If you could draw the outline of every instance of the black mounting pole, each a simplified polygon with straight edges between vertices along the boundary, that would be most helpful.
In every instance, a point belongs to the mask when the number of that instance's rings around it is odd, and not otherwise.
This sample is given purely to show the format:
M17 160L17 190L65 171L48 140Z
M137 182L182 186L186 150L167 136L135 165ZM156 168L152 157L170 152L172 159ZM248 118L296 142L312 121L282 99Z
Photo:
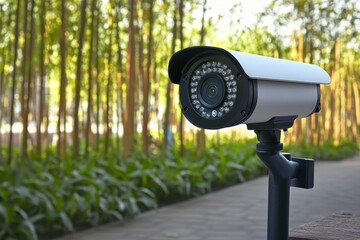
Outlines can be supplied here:
M280 142L280 130L266 130L262 131L256 131L260 142L257 145L256 151L258 156L264 163L269 170L268 212L268 240L288 240L289 215L289 202L291 179L296 177L299 167L298 163L290 161L280 152L283 148L283 146Z
M246 124L249 130L254 130L257 136L259 142L256 147L256 153L266 166L269 171L268 202L268 221L267 240L288 240L289 216L289 206L290 186L295 187L309 189L313 187L314 181L314 161L310 159L300 158L294 158L288 153L281 153L283 146L280 142L281 131L292 127L293 123L297 116L289 116L285 117L273 117L270 121L263 123Z

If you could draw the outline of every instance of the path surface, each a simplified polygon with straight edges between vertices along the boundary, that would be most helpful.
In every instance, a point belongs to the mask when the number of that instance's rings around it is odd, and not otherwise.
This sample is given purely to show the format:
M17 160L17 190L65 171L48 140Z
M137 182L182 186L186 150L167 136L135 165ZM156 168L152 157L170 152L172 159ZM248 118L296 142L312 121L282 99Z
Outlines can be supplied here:
M108 240L242 240L266 240L267 192L267 177L262 177L255 180L241 184L198 198L145 213L125 224L113 223L65 236L56 240L97 240L101 239ZM291 188L290 213L290 228L327 216L335 212L348 212L354 215L360 215L360 159L359 156L339 162L315 162L315 188L310 190Z

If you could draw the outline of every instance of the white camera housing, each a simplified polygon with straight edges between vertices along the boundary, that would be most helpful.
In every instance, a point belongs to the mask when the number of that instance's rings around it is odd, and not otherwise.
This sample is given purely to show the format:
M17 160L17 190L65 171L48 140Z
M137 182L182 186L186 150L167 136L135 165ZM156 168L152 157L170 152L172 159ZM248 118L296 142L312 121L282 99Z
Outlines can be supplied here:
M168 69L170 79L173 83L180 84L180 98L183 112L187 119L199 128L216 129L242 124L265 123L276 117L284 118L288 117L293 119L306 117L320 110L320 84L330 84L330 77L323 69L315 65L245 53L213 47L198 46L184 49L174 54L170 60Z

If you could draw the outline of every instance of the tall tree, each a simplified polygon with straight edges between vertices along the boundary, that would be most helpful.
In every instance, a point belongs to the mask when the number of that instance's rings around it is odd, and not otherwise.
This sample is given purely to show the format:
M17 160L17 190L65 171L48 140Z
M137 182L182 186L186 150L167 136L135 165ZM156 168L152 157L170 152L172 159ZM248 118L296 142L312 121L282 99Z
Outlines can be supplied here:
M95 78L95 74L96 69L94 66L93 58L96 57L95 35L94 32L96 31L95 28L95 14L99 14L97 13L97 9L96 5L98 1L94 0L91 3L91 14L90 35L90 48L89 52L88 71L88 98L87 102L88 102L86 114L86 126L85 147L85 153L88 153L89 149L89 141L91 137L91 116L93 108L93 96L92 98L93 90L93 86Z
M137 13L137 17L143 24L136 24L136 32L135 41L137 42L136 47L136 56L137 54L136 63L136 75L135 94L136 92L135 101L135 107L140 106L140 101L144 109L145 94L144 89L147 80L145 74L145 70L146 72L144 61L145 63L145 56L144 52L145 46L145 37L146 9L147 7L144 0L138 6ZM142 120L142 124L146 116L144 116L147 110L143 109ZM144 126L143 126L142 137L144 136ZM142 91L138 91L140 86ZM135 117L135 122L137 123L136 115ZM143 98L141 100L141 93Z
M79 43L77 59L76 81L75 82L75 96L73 118L74 116L73 135L73 157L78 157L80 149L79 130L79 113L80 97L80 93L82 82L82 67L83 51L83 47L85 35L86 19L86 10L87 0L82 0L81 5L81 19L79 37Z
M151 88L150 85L151 74L153 45L153 27L154 23L153 10L154 4L152 0L148 2L149 6L148 11L148 16L149 26L148 33L147 58L146 73L144 77L143 88L143 125L143 133L142 131L143 137L143 150L145 154L149 154L149 131L148 127L149 119L149 93Z
M123 123L124 131L124 156L128 156L132 153L133 149L135 128L135 124L134 120L135 116L135 58L135 28L134 24L135 20L137 0L130 0L129 3L129 19L128 38L127 57L126 70L127 74L126 79L126 108L124 116L124 125Z
M40 97L39 102L38 116L37 123L37 129L36 144L37 148L36 149L38 154L41 155L42 149L42 133L41 128L43 121L44 115L45 93L45 46L46 48L45 41L45 37L46 15L46 1L42 1L41 4L40 25L40 32L43 34L40 34L40 41L39 58L40 80L39 93Z
M0 131L2 128L2 124L5 108L4 110L3 101L4 83L5 67L5 63L6 59L4 53L4 48L2 52L2 53L4 57L0 60L3 60L0 62L2 66L0 69ZM2 149L3 142L2 141L2 134L0 134L0 149ZM1 150L0 153L0 162L2 162L3 156Z
M60 94L59 107L58 117L57 130L59 139L58 142L58 155L60 159L64 159L66 152L66 88L67 84L66 67L66 28L67 24L66 19L66 11L67 13L66 4L66 0L61 0L61 18L60 41L60 58L61 56L60 65L60 89L59 96Z
M22 126L23 128L22 133L22 137L21 148L22 158L26 158L27 156L27 140L28 142L27 135L28 137L27 132L28 123L27 125L28 120L26 112L26 106L28 105L28 101L27 90L28 85L27 72L30 67L28 64L30 47L29 49L29 27L28 20L29 16L28 12L29 2L30 1L26 0L24 2L24 16L23 21L24 19L23 25L24 43L23 47L22 68L22 73L21 96L21 112Z
M198 147L197 148L197 157L200 158L203 156L205 149L206 140L205 131L204 129L200 129L197 134L197 143ZM202 8L201 28L200 33L200 45L204 45L205 37L205 17L207 5L207 0L204 0Z
M1 52L0 62L0 108L0 132L2 128L3 117L5 114L4 115L4 110L5 110L3 105L4 85L6 56L5 55L5 47L3 47ZM3 38L2 30L3 28L3 19L4 18L0 17L0 39ZM3 16L3 4L0 3L0 15ZM3 146L2 139L2 134L0 134L0 149L2 149L2 144ZM0 162L2 162L3 158L2 151L0 151ZM9 16L11 16L10 13Z
M96 77L95 75L96 83L96 142L95 144L97 152L99 150L100 128L100 100L101 96L100 95L101 91L100 78L100 60L99 53L100 55L99 45L99 39L100 17L101 11L97 10L96 20L95 35L96 57L95 61Z
M115 14L116 30L116 40L118 48L117 53L117 84L118 88L117 95L118 99L117 100L118 105L117 109L118 117L118 123L117 127L118 131L117 136L118 145L119 145L120 135L120 124L125 122L124 121L124 96L123 91L124 75L125 77L123 66L123 56L121 42L122 44L121 37L121 31L120 27L121 17L121 13L120 2L115 5L117 5Z
M26 68L25 74L24 72L25 77L23 99L23 128L22 151L22 157L27 159L28 145L28 126L30 107L30 103L29 101L31 97L32 80L33 76L32 77L33 71L32 72L33 61L34 37L34 13L35 1L31 0L30 12L29 17L30 22L29 29L26 25L26 20L25 23L24 29L29 30L28 37L29 38L25 37L25 48L26 54L24 55L24 59L27 58L27 61L24 60L25 70ZM29 42L29 45L26 44L27 38Z
M167 82L166 95L165 115L164 118L165 118L164 123L164 150L167 154L170 149L170 143L172 136L170 124L171 107L172 99L173 84L169 81ZM174 0L173 19L172 37L171 50L171 54L175 53L176 46L177 32L178 29L177 24L178 20L177 19L178 1Z
M111 108L112 104L112 66L111 62L112 58L112 51L113 29L113 14L112 12L113 10L111 5L109 8L109 14L108 23L109 27L108 32L109 43L108 50L108 63L107 61L108 67L107 85L106 90L106 102L104 118L105 126L105 152L107 153L109 148L110 142L110 138L112 130L111 128L112 114Z
M184 1L182 0L180 0L179 13L179 24L180 49L183 49L184 47L184 36L183 32L184 24ZM180 155L183 156L184 154L184 145L185 127L185 118L181 110L180 113L180 121L179 125L180 143Z
M10 111L10 125L9 138L8 159L8 163L11 164L12 160L13 140L13 127L14 119L15 99L16 84L17 70L17 59L18 53L17 55L18 50L19 38L19 22L20 16L21 0L18 0L17 3L16 17L15 30L14 51L13 64L12 79L12 83Z

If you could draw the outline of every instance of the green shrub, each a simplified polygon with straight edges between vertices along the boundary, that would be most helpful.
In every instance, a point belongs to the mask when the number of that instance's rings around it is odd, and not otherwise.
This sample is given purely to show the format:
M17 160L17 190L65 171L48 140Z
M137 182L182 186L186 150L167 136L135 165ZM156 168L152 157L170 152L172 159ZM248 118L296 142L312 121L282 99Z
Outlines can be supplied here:
M334 141L330 140L320 145L308 144L306 142L302 142L297 144L292 144L289 146L284 148L286 152L291 152L293 156L297 156L311 158L318 160L337 160L352 156L353 156L359 151L359 147L358 143L350 140L345 140L339 143L335 143Z
M250 179L266 173L266 169L260 160L256 157L255 146L257 142L253 140L245 140L241 143L227 139L221 139L221 146L209 141L204 155L199 160L196 156L196 151L189 142L183 157L179 156L179 149L174 148L170 156L156 155L146 156L140 153L135 154L126 160L116 150L112 150L106 155L98 153L91 153L78 159L73 159L69 156L63 161L57 160L55 149L47 149L46 158L41 158L33 153L29 154L31 159L21 161L17 160L13 166L0 165L0 239L36 239L40 236L45 237L52 237L86 227L92 226L111 221L134 217L143 210L155 208L159 205L166 204L201 195L213 190ZM289 146L285 150L290 152L295 156L307 157L317 159L338 159L355 154L359 146L350 141L345 141L340 144L326 143L321 146L308 145L304 143Z
M79 159L73 159L69 157L62 161L56 159L54 150L48 150L46 159L42 159L34 154L30 154L30 159L18 162L12 166L0 165L0 223L0 239L14 238L19 239L36 239L40 236L51 237L85 227L92 226L117 219L121 220L135 216L142 210L155 208L160 204L169 203L204 194L214 189L252 178L265 172L263 165L255 158L255 146L253 141L237 144L229 142L218 147L214 144L208 147L202 159L197 159L193 149L185 152L184 157L179 157L175 149L173 155L167 157L162 155L152 156L146 156L140 153L134 155L128 159L123 159L118 152L114 151L106 155L92 153Z

